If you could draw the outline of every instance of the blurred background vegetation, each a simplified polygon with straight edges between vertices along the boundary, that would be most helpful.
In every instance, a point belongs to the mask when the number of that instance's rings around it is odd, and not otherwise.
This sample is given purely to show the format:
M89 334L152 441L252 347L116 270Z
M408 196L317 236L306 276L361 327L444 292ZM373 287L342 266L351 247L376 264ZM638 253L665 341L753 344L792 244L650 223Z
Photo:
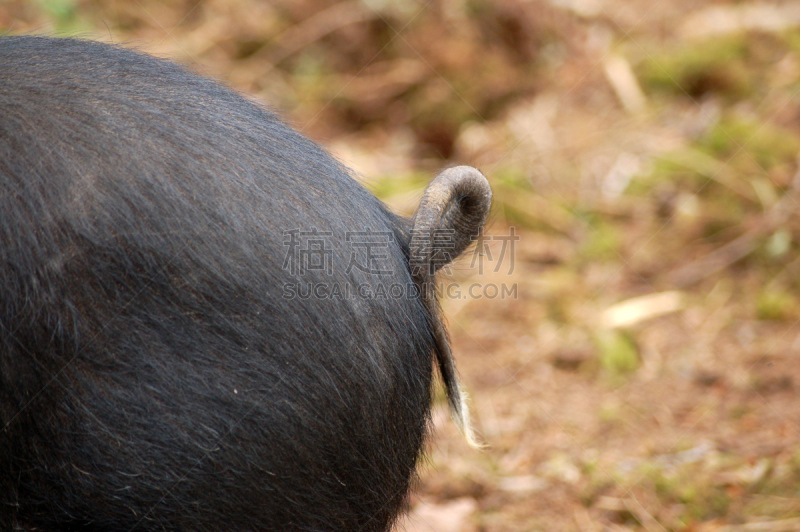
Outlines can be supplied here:
M800 531L800 317L800 172L800 5L796 2L731 2L723 0L354 0L339 2L324 0L0 0L0 32L75 35L130 46L184 63L277 108L298 129L323 144L398 212L411 213L432 173L447 164L464 163L480 167L492 183L496 200L482 255L461 261L447 281L462 293L443 301L463 379L472 393L477 426L489 446L484 453L468 449L439 403L435 412L436 428L408 517L397 530L474 531L581 530ZM516 297L469 296L471 284L516 287ZM518 236L512 257L501 249L513 226Z

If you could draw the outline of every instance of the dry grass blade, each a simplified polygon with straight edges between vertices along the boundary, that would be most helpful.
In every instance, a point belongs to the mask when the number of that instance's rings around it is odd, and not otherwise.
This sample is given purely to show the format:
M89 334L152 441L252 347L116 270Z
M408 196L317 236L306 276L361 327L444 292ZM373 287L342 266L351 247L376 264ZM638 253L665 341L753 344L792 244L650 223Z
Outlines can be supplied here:
M674 270L667 275L667 279L670 284L683 288L691 286L717 273L747 256L756 248L759 238L765 233L761 228L752 230L705 256L699 259Z
M748 200L754 202L758 202L758 196L750 185L736 177L732 170L726 168L726 164L696 149L688 149L671 154L665 157L665 159L694 171L701 175L718 183L726 187Z
M373 11L366 10L361 2L352 1L336 4L315 14L277 36L272 42L270 47L263 48L246 60L250 64L266 65L258 77L266 75L280 62L295 53L307 47L312 43L345 26L367 20L378 18L379 14Z
M717 528L715 532L795 532L800 530L800 518L793 518L784 520L756 522L737 525L730 525Z
M631 326L646 320L681 310L684 306L684 295L677 291L668 291L629 299L611 306L602 313L601 319L604 325L611 328Z
M634 114L644 110L646 104L646 100L643 92L638 82L629 62L623 57L618 55L610 55L603 61L604 71L606 78L611 85L624 108L630 113Z
M494 186L494 203L512 210L515 214L532 225L541 224L548 226L561 233L567 235L571 234L574 228L574 222L570 214L565 210L548 202L544 197L521 189L502 186Z

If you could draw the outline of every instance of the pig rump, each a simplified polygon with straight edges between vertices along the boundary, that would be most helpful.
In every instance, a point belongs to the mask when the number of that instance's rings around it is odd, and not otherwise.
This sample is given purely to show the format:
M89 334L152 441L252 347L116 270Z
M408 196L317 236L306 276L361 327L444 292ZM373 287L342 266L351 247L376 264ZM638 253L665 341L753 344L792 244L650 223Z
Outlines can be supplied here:
M352 179L348 170L266 110L216 83L167 62L113 46L79 40L5 36L0 45L0 529L32 531L193 530L387 530L401 509L429 426L433 359L442 369L457 419L464 419L458 384L433 293L425 288L439 264L427 267L436 243L425 236L450 223L458 235L476 234L481 225L453 225L461 205L488 204L488 188L445 181L445 189L475 189L444 200L438 191L411 222L394 215ZM299 285L364 286L377 293L382 284L422 287L420 297L287 297L286 287ZM353 248L346 236L360 232L383 236L381 274L353 265ZM290 251L294 234L322 244L322 268L305 268ZM482 182L480 173L462 169L458 183Z

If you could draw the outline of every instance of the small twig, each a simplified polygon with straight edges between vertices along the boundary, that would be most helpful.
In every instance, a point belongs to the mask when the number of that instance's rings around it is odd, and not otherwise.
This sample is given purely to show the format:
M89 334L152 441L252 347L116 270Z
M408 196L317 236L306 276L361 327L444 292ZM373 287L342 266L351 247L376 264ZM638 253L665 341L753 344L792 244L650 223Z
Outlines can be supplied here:
M533 223L537 222L549 226L558 232L569 236L573 233L575 226L574 219L566 210L554 205L541 196L524 190L516 189L511 190L501 185L494 187L494 193L495 202L511 209L517 215Z
M800 518L792 518L783 520L756 522L737 525L727 525L716 529L716 532L794 532L800 529Z
M342 27L362 21L374 19L379 16L376 12L365 10L361 2L352 1L336 4L315 14L277 36L272 42L272 46L263 48L249 58L247 62L266 62L265 68L257 77L263 76L270 72L277 64L298 51Z
M610 511L619 512L626 511L633 515L648 532L659 531L666 531L666 528L662 525L634 498L623 498L601 497L595 506L597 508Z
M792 211L792 206L797 204L796 190L793 186L789 191L764 214L755 227L749 230L744 234L707 255L687 265L678 268L667 275L667 280L678 287L685 288L698 282L716 273L747 256L756 248L759 239L772 232L785 223Z
M682 288L688 287L724 269L748 255L755 249L758 239L764 232L762 228L758 227L747 232L738 238L705 256L688 264L675 269L667 275L668 282Z
M756 203L758 202L758 198L754 190L745 182L738 179L726 168L726 164L696 149L690 149L664 156L665 160L681 165L726 187L749 201Z

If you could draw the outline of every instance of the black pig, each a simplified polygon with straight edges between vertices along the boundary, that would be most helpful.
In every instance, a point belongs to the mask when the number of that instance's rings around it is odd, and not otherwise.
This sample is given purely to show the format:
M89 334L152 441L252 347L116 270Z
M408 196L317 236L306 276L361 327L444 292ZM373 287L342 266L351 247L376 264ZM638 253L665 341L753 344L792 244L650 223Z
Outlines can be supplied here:
M472 436L432 285L433 273L463 251L482 226L492 196L484 176L470 167L447 168L429 187L413 220L397 217L356 182L346 168L264 108L226 88L171 63L111 45L77 40L25 36L0 38L0 530L53 531L388 530L403 506L429 425L433 363L438 362L456 421Z

